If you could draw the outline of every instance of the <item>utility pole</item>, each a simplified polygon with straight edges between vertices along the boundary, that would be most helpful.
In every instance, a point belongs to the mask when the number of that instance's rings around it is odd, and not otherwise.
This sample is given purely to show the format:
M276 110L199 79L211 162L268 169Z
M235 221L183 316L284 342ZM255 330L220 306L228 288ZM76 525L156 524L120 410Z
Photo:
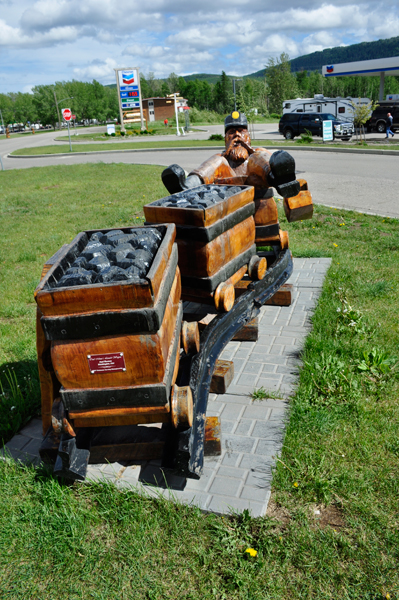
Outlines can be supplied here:
M58 119L58 127L60 131L61 129L61 121L59 109L55 90L53 90L54 97L57 111Z
M234 108L235 112L237 110L236 105L236 87L235 82L238 81L242 81L242 78L233 78L233 84L234 102Z

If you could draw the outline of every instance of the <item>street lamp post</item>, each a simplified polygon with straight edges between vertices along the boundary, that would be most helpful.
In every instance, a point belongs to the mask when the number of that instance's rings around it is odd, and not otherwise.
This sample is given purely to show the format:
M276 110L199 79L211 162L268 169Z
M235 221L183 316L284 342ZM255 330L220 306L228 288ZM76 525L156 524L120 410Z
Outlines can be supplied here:
M61 121L59 109L59 104L66 100L73 99L75 98L71 97L65 98L59 101L57 101L56 93L55 90L53 90L56 107L57 111L59 127L59 130L61 130Z
M235 112L237 110L236 105L236 87L235 82L238 81L242 81L242 78L233 78L233 84L234 102L234 108Z

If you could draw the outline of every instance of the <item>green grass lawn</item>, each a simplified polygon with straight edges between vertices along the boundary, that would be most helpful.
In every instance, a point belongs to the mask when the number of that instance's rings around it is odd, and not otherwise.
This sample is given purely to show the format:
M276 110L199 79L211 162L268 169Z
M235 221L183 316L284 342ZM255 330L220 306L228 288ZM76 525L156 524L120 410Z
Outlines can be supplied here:
M246 513L223 518L159 499L140 497L132 491L119 491L107 484L63 486L43 470L0 461L0 491L2 502L0 517L0 597L9 600L163 599L315 599L376 600L399 598L399 385L398 366L399 354L398 299L399 221L316 206L313 220L288 224L281 213L281 225L289 231L291 252L296 256L333 258L303 351L299 387L290 404L290 416L283 449L274 474L272 498L268 517L253 519ZM39 407L39 398L35 351L35 305L32 297L46 259L83 229L133 225L142 222L142 205L165 195L160 180L161 167L97 164L5 171L0 179L0 297L0 382L0 437L7 439ZM251 559L244 550L254 548L258 555Z
M184 137L175 140L153 141L150 139L143 141L131 141L119 138L118 141L105 141L101 143L81 143L74 145L72 138L72 152L83 152L104 151L152 148L197 147L222 147L224 143L219 141L197 140L191 140ZM11 155L21 155L30 156L44 154L57 154L69 152L69 143L64 144L60 144L30 148L24 148L14 151Z
M100 138L92 138L93 142L89 143L85 143L81 140L76 145L72 136L72 152L88 152L122 150L137 150L149 148L155 148L213 147L224 148L224 141L202 140L196 140L183 137L177 139L161 141L152 141L150 137L144 141L132 141L128 138L113 138L109 138L102 142L96 143ZM305 146L313 147L318 146L334 148L342 148L346 147L358 149L399 150L399 142L395 141L388 144L381 143L363 144L358 144L351 142L346 143L341 141L323 144L322 140L314 140L310 143L304 143L298 140L288 141L283 138L280 140L252 140L252 147L289 147L294 148L296 144L303 147ZM48 154L46 155L69 153L68 137L65 144L58 144L46 146L27 148L22 148L14 151L10 155L29 156Z

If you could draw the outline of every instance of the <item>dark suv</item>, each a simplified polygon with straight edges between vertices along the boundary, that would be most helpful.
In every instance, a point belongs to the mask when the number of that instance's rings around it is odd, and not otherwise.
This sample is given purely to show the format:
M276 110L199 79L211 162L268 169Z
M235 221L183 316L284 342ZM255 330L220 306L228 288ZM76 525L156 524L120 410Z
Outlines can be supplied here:
M349 140L353 134L354 130L353 123L341 120L329 113L286 113L281 117L279 124L279 132L287 139L291 139L307 131L311 132L313 136L323 136L323 127L322 122L328 120L333 121L333 132L334 138Z
M387 112L391 113L393 120L393 125L394 129L399 128L399 102L387 101L380 101L378 105L372 114L369 120L366 124L367 132L376 131L379 133L384 133L386 130L386 126Z

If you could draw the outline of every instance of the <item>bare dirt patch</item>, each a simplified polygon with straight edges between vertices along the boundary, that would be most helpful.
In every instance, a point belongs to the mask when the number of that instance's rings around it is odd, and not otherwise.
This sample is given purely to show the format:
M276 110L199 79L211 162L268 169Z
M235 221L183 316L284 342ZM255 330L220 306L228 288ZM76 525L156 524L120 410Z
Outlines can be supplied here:
M346 526L341 509L333 504L327 506L322 504L319 505L313 504L309 506L309 515L319 527L323 529L328 526L334 529L340 529Z

